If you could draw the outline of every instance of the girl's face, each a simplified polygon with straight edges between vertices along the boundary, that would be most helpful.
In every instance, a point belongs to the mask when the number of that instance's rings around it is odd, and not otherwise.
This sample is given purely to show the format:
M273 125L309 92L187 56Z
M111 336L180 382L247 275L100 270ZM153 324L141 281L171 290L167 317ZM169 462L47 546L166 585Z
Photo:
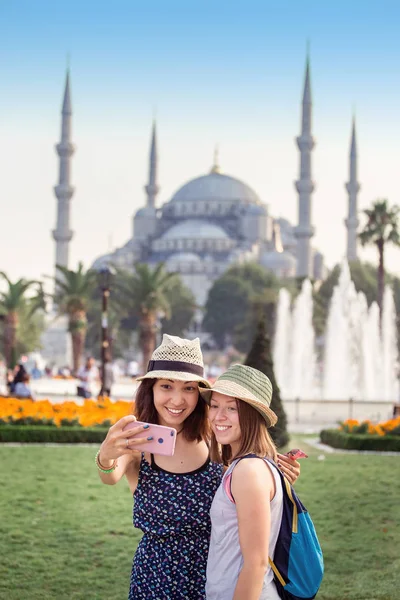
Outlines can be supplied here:
M238 408L236 399L213 391L209 409L209 418L211 427L218 443L231 446L233 453L235 448L240 446L241 430L239 420Z
M198 401L198 382L185 382L174 380L160 379L154 384L153 391L154 404L159 417L159 424L161 425L178 428L194 410Z

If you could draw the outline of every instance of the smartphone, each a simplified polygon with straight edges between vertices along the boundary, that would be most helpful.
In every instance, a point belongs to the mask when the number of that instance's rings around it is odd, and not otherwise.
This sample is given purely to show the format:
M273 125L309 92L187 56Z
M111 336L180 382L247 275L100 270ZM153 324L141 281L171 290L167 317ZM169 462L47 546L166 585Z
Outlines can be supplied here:
M298 449L292 449L286 453L286 457L287 456L293 460L297 460L301 458L308 458L308 455L303 452L302 450Z
M148 452L152 454L170 456L174 454L177 432L174 428L147 423L150 427L138 435L141 437L153 437L152 441L146 441L143 446L139 445L131 446L135 449ZM129 422L122 431L126 431L136 427L147 424L139 421Z

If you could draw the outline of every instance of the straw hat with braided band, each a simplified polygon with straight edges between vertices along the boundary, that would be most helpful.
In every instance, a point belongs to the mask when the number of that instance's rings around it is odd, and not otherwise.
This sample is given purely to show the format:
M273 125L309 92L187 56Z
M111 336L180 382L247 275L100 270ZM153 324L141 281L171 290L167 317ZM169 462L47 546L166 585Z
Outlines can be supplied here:
M204 377L204 366L199 337L193 340L189 340L174 336L164 334L161 345L154 351L148 365L147 373L136 380L140 381L147 379L166 379L184 381L192 381L201 382L204 386L209 387L209 383Z
M213 392L217 392L224 395L239 399L249 404L253 407L263 416L267 423L268 427L275 425L278 419L276 414L270 408L273 389L269 378L260 371L245 365L237 364L230 367L225 373L218 377L213 386L209 389L200 389L200 393L209 405Z

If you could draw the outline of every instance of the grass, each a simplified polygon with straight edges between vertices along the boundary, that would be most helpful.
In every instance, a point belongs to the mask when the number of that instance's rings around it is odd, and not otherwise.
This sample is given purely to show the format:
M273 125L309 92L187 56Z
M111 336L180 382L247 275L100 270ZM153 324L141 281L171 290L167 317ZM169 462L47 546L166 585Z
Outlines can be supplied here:
M127 598L132 557L140 534L133 529L131 517L132 499L125 481L114 487L103 486L99 481L94 463L95 447L12 447L0 446L3 479L0 491L0 600L7 600L116 600ZM397 526L400 521L399 485L398 478L400 457L333 454L319 461L320 452L308 447L304 438L296 437L291 444L307 450L311 458L302 462L302 474L296 486L299 495L311 513L324 551L326 574L317 600L396 600L399 596L400 560L400 532Z

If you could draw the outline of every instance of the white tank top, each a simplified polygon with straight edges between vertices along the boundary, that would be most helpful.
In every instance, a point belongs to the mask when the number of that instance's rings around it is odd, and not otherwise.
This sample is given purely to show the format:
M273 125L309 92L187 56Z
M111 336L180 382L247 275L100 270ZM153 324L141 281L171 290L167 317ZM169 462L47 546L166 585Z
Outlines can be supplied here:
M238 461L234 461L226 472L212 502L210 513L212 526L210 546L207 567L206 600L232 600L240 571L243 565L243 559L240 547L236 506L229 497L226 490L226 481L232 472ZM283 495L280 477L276 467L265 461L265 463L274 476L276 493L270 503L271 511L271 524L269 544L269 556L273 561L276 543L281 524L283 507ZM273 579L272 568L268 566L264 578L263 588L259 600L280 600Z

